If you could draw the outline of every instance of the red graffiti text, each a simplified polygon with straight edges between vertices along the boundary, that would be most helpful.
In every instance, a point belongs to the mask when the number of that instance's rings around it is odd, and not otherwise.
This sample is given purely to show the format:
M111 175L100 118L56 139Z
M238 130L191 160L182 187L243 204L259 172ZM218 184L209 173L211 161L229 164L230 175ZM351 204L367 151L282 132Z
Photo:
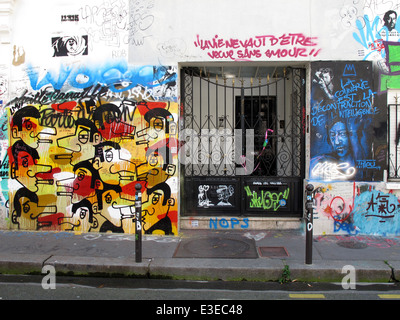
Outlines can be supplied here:
M194 45L207 53L211 59L228 59L237 61L244 60L251 60L255 58L262 58L263 56L269 58L282 58L289 57L293 58L304 57L315 57L320 53L321 49L317 48L317 37L310 37L306 36L301 33L284 34L278 37L273 35L261 35L248 38L243 40L235 38L225 39L217 35L210 39L202 39L198 34Z

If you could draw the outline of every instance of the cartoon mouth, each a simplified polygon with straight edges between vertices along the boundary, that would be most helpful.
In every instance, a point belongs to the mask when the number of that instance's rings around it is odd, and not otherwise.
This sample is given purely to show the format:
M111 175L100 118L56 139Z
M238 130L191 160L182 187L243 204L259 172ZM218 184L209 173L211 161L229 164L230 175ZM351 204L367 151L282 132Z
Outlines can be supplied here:
M72 198L74 190L73 187L63 184L59 181L56 182L58 188L57 193L56 191L57 196L71 196Z
M120 180L123 181L133 181L135 180L135 176L133 175L120 175Z
M123 140L134 140L135 138L135 136L133 135L122 135L121 138Z
M73 196L73 192L63 191L57 191L57 196L68 196L72 197Z
M41 213L44 214L56 214L57 212L57 206L47 206L45 210Z
M64 160L68 160L72 159L73 155L71 154L57 154L56 156L55 154L55 159Z
M38 139L38 143L53 143L53 140L49 139Z
M37 179L36 184L49 185L53 185L54 183L54 179Z
M136 144L136 145L147 144L148 144L148 141L146 140L139 140L141 141L137 141Z
M135 215L132 211L133 205L129 206L121 206L116 204L116 202L113 202L112 204L112 208L115 209L119 210L119 213L121 217L121 219L133 218Z

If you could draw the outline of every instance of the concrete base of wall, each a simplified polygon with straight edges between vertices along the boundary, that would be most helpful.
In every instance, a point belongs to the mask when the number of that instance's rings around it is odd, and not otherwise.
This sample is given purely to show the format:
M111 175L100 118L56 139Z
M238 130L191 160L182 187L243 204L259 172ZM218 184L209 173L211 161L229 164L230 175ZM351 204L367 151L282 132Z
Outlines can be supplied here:
M236 217L224 216L220 217L210 216L193 217L180 217L180 229L217 230L247 230L245 229L254 230L275 230L298 229L302 228L303 222L301 218L290 218L252 217Z

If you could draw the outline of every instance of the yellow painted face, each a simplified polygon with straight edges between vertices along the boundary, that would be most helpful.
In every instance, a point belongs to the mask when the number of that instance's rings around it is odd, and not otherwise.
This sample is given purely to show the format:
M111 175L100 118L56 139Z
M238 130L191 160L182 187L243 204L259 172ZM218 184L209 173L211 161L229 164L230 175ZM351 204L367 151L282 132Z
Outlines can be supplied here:
M131 177L130 182L135 176L135 165L128 160L121 158L120 150L114 148L110 146L105 146L103 150L103 161L99 160L101 159L96 157L95 166L97 165L101 180L106 183L116 185L120 184L120 179L128 179L128 177Z
M134 206L134 202L126 199L121 198L119 193L114 190L108 190L102 193L102 199L103 207L100 214L116 226L121 226L122 219L127 218L131 218L133 214Z
M94 134L92 141L90 141L90 128L86 126L82 125L78 125L75 131L75 135L70 135L63 138L59 138L57 141L59 147L63 148L71 152L73 155L70 162L72 165L85 160L93 158L95 154L94 145L98 143L100 139L100 135L98 133Z

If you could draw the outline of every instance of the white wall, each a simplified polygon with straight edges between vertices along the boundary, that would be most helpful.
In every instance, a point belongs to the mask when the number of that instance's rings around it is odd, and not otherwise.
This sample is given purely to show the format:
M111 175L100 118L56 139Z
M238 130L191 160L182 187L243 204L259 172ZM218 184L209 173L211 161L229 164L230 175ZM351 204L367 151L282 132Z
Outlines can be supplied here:
M115 1L91 0L82 1L46 0L15 0L12 30L13 43L24 47L28 60L50 65L51 49L49 45L52 36L67 34L89 35L90 53L88 58L91 62L107 58L126 58L131 64L146 65L176 65L183 62L260 61L266 62L277 61L352 60L381 60L382 56L363 42L364 37L372 42L376 39L375 35L383 26L383 14L390 9L397 9L398 2L371 5L369 1L356 1L346 0L342 2L324 0L274 1L265 1L251 0L246 1L210 0L199 1L193 0L121 0ZM214 39L226 41L237 40L237 48L204 48L205 41ZM260 56L241 58L239 51L244 55L246 42L253 40L258 44L257 36L266 41L260 46L247 47L248 50L259 50ZM267 56L268 49L276 52L280 49L302 54L293 57L281 52L284 56ZM231 58L212 58L214 50L226 53L233 50ZM79 22L61 21L61 15L79 15ZM298 36L287 38L289 45L277 38L294 34ZM304 41L308 37L308 46Z

